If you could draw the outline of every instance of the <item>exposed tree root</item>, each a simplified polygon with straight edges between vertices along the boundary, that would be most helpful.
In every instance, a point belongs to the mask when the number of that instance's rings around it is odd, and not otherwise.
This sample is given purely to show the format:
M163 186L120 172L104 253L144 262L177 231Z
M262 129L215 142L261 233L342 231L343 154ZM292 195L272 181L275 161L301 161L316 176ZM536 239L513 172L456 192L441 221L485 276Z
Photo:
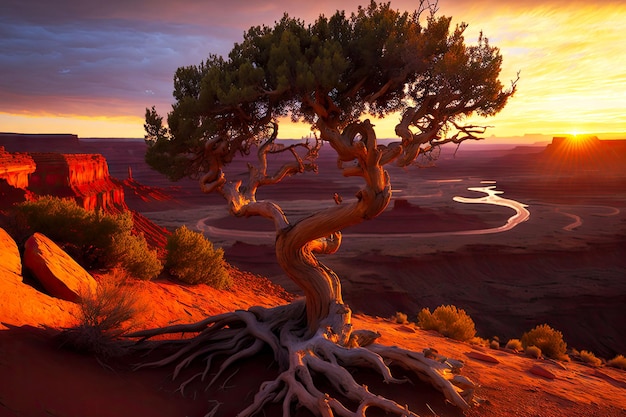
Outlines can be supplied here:
M474 385L467 379L457 374L459 363L455 361L439 361L428 358L422 353L372 343L366 346L356 346L355 340L373 340L360 337L358 331L352 332L351 347L341 345L323 329L308 337L304 302L300 300L290 304L270 309L259 307L214 316L193 324L179 325L133 333L128 337L141 338L136 346L141 349L150 349L167 345L178 347L175 352L160 360L139 365L138 367L158 367L175 364L174 379L195 360L206 362L203 369L181 383L179 388L182 393L189 383L198 379L205 381L216 357L226 357L208 383L209 388L236 362L254 356L266 346L270 346L279 368L279 374L274 380L263 382L252 403L239 413L240 417L256 415L269 403L282 403L282 416L290 416L297 407L304 407L317 416L365 417L369 408L381 409L390 415L405 416L418 416L405 406L371 392L356 381L347 368L367 368L379 373L385 383L402 383L408 380L395 378L390 369L391 365L402 368L429 383L444 394L448 401L464 410L472 403ZM149 341L145 339L168 334L191 332L199 334L190 339ZM324 392L315 384L323 376L334 392ZM208 415L217 413L218 403ZM356 407L344 404L341 399L347 400Z

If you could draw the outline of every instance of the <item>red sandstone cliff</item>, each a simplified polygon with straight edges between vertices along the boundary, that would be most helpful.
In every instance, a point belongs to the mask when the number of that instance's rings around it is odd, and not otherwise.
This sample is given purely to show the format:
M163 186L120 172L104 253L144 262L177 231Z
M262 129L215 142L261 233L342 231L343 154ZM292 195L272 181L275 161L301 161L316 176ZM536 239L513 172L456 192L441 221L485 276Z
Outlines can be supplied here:
M40 195L49 195L73 199L86 210L100 210L115 214L129 210L124 197L124 188L122 182L110 176L106 159L101 154L70 154L34 152L30 153L10 153L0 146L0 209L5 209L14 203L32 199ZM136 233L143 233L150 246L164 248L169 231L154 224L139 213L132 210Z
M29 175L35 171L36 167L35 163L31 156L25 153L11 153L7 152L0 145L0 196L2 200L0 204L5 205L10 205L16 202L23 201L27 198L28 190Z
M94 154L69 154L47 153L32 153L31 155L36 165L36 170L30 177L28 188L38 195L51 195L74 198L84 209L89 210L101 209L107 212L115 212L127 209L124 199L124 191L120 182L110 177L106 160L102 155Z

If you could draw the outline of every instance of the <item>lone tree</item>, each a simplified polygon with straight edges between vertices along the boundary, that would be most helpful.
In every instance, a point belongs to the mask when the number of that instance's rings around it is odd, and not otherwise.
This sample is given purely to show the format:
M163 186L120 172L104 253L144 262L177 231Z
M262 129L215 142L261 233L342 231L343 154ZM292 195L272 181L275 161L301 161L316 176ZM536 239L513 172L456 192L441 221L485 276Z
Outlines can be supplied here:
M179 362L174 375L196 358L206 358L208 368L194 377L203 378L208 374L212 357L226 356L211 383L236 361L257 354L265 345L271 348L279 368L279 377L262 385L254 399L239 415L253 416L269 402L282 402L284 416L301 405L316 415L364 416L370 406L394 415L417 415L394 401L372 393L355 381L346 367L368 367L380 373L384 382L404 382L391 375L390 364L416 374L441 390L449 401L464 409L471 404L473 389L462 376L451 374L449 364L428 359L422 354L374 343L376 332L352 330L350 309L343 302L339 277L315 256L337 252L342 240L341 230L380 215L391 200L391 181L384 167L388 164L412 165L419 156L449 142L457 144L470 139L479 139L487 127L463 123L469 115L492 116L501 110L515 91L516 79L507 90L498 79L503 58L482 34L474 47L464 44L465 23L451 28L451 18L437 16L436 4L423 0L413 13L394 11L388 3L371 3L348 16L340 10L330 17L321 16L311 25L286 15L272 26L252 26L226 58L213 55L198 65L178 68L174 78L175 103L165 125L154 108L146 110L147 163L173 180L189 177L198 179L202 192L222 194L233 216L262 216L274 222L276 237L276 254L279 264L304 293L304 300L269 309L259 307L218 315L194 324L172 326L135 333L135 337L147 338L168 333L197 332L196 338L179 341L180 350L150 366ZM361 177L363 186L354 196L292 223L275 201L256 201L258 187L276 184L288 176L317 170L316 158L322 144L328 144L337 154L339 171L346 177ZM310 124L316 138L287 145L276 142L281 118ZM378 143L373 125L366 117L382 117L401 114L395 130L399 140L385 144ZM256 153L243 178L229 178L225 168L237 158ZM290 155L289 162L270 171L268 156L279 153ZM318 375L324 375L331 388L325 393L316 384Z

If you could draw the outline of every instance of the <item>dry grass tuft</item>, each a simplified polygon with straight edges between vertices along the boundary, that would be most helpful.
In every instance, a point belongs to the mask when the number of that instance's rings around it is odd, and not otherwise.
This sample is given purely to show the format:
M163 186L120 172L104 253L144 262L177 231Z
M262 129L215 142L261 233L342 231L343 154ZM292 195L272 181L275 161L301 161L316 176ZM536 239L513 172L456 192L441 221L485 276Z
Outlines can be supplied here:
M624 370L626 370L626 358L622 355L617 355L616 357L612 359L607 362L607 366L608 366Z
M533 346L527 346L524 350L525 355L532 358L539 359L542 357L542 353L541 349L536 346L532 345Z
M563 339L562 333L552 328L548 324L543 324L537 326L528 332L524 333L521 339L522 345L526 348L530 346L537 346L545 356L553 359L562 360L567 360L566 349L567 351L567 346Z
M591 366L595 367L599 367L602 365L602 361L599 357L598 359L593 352L582 350L579 354L580 359L585 363Z
M391 318L392 321L399 324L408 324L408 315L404 313L400 312L396 312Z
M140 299L136 290L131 284L125 272L116 269L109 273L100 277L97 288L95 292L87 290L81 292L80 311L78 319L78 324L74 327L66 329L58 336L63 347L79 352L92 353L101 358L113 357L123 353L123 346L119 338L137 325L133 319L147 307Z
M519 339L510 339L507 343L505 347L507 349L508 349L512 350L516 352L520 352L524 351L522 343Z

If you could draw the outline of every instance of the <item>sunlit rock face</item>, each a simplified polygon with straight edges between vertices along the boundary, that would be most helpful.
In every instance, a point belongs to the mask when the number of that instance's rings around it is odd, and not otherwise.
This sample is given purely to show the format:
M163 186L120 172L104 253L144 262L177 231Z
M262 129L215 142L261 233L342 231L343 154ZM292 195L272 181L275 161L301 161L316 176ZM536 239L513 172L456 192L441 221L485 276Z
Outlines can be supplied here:
M47 153L32 153L31 155L36 164L36 169L30 178L29 189L35 193L41 195L47 194L62 197L72 197L84 208L88 210L102 209L109 212L121 211L126 209L123 187L119 182L110 177L106 160L101 154L69 154Z
M22 265L20 255L17 244L13 239L4 229L0 228L0 280L12 280L16 282L21 282Z
M57 245L43 234L36 233L26 241L24 252L24 265L42 285L51 296L73 302L79 301L81 294L94 293L97 287L97 283L94 278Z
M34 161L30 155L25 153L11 153L6 151L4 147L0 146L0 197L1 195L0 208L8 207L14 203L29 199L31 193L28 189L29 177L35 170L36 166Z
M35 171L36 166L34 161L31 156L25 153L10 153L5 151L4 147L0 147L0 179L5 180L7 184L15 188L26 189L29 183L29 175Z
M8 152L0 145L0 211L5 210L15 203L35 199L40 195L49 195L62 198L71 198L86 210L102 210L107 213L114 214L129 211L125 199L123 183L110 176L107 162L104 156L99 154L68 154L45 152L17 153ZM135 232L144 236L151 247L162 250L165 246L169 232L165 229L156 225L136 211L132 211ZM129 178L129 186L134 190L142 186ZM149 197L164 199L158 193ZM34 145L26 140L31 150ZM37 149L46 148L41 143ZM12 145L18 146L17 142Z

